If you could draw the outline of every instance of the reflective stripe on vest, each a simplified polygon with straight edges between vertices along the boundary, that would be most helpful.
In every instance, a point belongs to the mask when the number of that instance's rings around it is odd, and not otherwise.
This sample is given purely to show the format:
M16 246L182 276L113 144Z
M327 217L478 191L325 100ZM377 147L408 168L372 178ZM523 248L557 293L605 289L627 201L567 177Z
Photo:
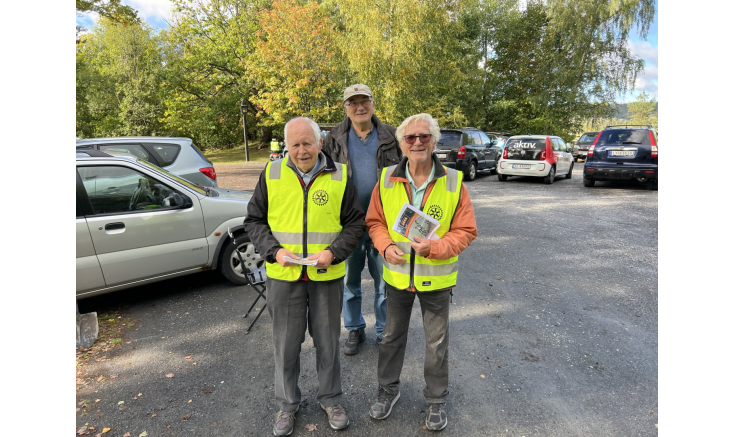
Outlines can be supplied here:
M407 260L406 264L394 265L384 260L383 277L387 283L399 289L408 289L412 284L419 292L446 289L456 285L458 262L458 256L443 260L428 259L415 254L413 265L411 261L412 248L408 239L392 229L392 225L395 221L404 203L410 203L405 182L391 182L389 178L396 166L392 166L384 169L381 177L380 192L386 222L390 225L389 232L391 238L404 254L403 258ZM461 179L457 171L446 167L446 176L437 178L431 191L423 206L422 210L440 222L440 226L435 232L440 238L448 231L458 203L461 190ZM413 267L413 275L410 274Z
M266 182L268 193L268 221L272 234L284 248L301 257L308 257L323 250L333 242L342 230L340 219L342 200L346 187L345 164L337 164L337 170L329 173L321 172L313 178L306 195L296 172L287 166L287 158L268 163L266 170ZM310 266L305 267L310 280L325 281L342 278L345 274L345 262L322 269ZM303 266L283 267L277 263L266 263L266 271L269 278L287 281L297 281L301 275Z

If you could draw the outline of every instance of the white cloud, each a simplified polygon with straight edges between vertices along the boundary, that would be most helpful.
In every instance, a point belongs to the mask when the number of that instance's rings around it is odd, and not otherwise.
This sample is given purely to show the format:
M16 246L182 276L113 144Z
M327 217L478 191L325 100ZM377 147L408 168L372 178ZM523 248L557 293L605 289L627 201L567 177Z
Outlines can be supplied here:
M644 91L658 98L658 47L654 47L648 41L638 42L629 41L629 48L633 54L643 59L645 63L644 71L637 77L634 87L634 91ZM636 92L628 94L632 96L632 94L639 94Z
M145 21L151 21L151 19L157 21L161 18L167 19L170 18L173 6L170 0L124 0L123 4L130 6L138 11L139 17Z

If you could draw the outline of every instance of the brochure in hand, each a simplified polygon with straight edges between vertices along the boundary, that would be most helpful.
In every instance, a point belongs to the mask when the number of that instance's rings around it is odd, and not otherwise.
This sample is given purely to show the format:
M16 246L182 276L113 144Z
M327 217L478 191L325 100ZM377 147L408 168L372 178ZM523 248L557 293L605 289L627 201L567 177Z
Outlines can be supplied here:
M405 202L393 226L393 230L403 235L411 241L414 241L415 236L432 240L440 240L434 233L440 225L438 221L427 214L414 207L408 203Z
M287 256L283 256L285 260L295 264L310 266L316 266L318 260L314 259L315 260L309 260L305 258L298 259L294 259Z

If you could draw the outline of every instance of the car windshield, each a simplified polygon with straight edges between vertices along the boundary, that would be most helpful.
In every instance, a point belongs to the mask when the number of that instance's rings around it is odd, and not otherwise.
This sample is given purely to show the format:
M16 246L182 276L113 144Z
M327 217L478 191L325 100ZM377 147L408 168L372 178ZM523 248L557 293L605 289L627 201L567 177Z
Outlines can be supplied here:
M621 144L642 145L651 145L647 129L611 129L603 131L598 141L597 145Z
M453 131L441 131L441 138L438 145L439 148L447 148L458 149L461 145L461 132Z
M207 195L208 193L207 189L198 185L194 184L179 177L171 173L166 170L159 167L146 161L141 159L137 159L136 161L153 170L165 174L172 179L181 184L186 186L191 189L203 195Z
M587 132L582 135L578 141L578 143L591 143L596 137L599 132Z

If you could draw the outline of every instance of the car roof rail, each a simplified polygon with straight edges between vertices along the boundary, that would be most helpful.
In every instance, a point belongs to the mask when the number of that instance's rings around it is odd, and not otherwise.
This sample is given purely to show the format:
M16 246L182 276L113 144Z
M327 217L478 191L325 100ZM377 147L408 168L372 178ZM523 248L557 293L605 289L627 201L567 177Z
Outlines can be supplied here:
M619 125L609 125L604 128L606 129L610 128L623 127L645 127L653 129L652 125L648 124L623 124Z
M85 147L77 147L76 150L77 152L81 152L85 153L91 157L112 157L113 155L100 151L90 147L89 148Z

